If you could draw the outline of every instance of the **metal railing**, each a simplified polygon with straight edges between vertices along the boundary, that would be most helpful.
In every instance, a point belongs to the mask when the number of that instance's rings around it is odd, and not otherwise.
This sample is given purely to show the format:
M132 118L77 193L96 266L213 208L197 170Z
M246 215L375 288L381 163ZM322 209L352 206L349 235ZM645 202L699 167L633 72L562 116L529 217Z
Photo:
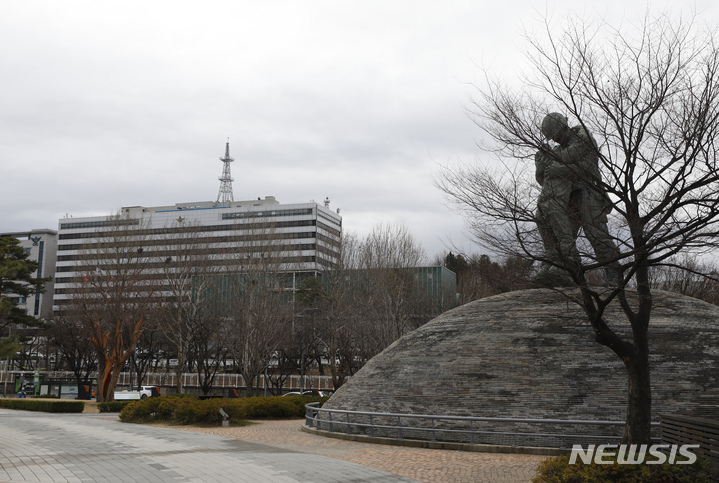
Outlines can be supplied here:
M719 422L707 419L691 417L680 415L661 414L661 431L662 443L669 444L699 444L700 446L696 453L701 456L711 460L715 468L719 470Z
M320 408L318 402L306 405L306 427L333 432L396 439L411 439L429 441L453 442L510 446L525 446L566 449L575 444L585 445L595 443L619 443L625 422L615 421L500 418L366 412L329 409ZM659 423L652 423L653 431L658 433ZM651 439L659 442L658 434Z

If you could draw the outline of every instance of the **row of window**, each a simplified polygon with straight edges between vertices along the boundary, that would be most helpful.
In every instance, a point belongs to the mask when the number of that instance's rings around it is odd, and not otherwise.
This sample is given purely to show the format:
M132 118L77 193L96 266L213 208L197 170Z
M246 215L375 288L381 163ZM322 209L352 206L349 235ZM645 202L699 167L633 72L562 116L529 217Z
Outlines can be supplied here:
M267 236L258 240L258 235L229 235L209 237L185 238L180 237L174 238L130 240L123 243L123 247L127 248L138 247L146 248L155 246L166 247L170 248L174 246L176 251L184 251L205 245L225 243L262 242L264 243L272 241L282 244L282 242L297 239L319 239L331 245L339 247L339 242L314 232L283 232L271 237ZM81 250L96 251L102 248L95 244L75 244L73 245L64 245L62 250ZM80 260L87 257L82 254L75 254L73 255L59 255L56 261L67 261Z
M318 227L323 229L336 236L339 237L341 236L341 232L319 221L317 221L317 225Z
M300 286L305 279L319 276L319 272L312 270L310 271L286 271L272 272L264 274L253 274L254 277L264 275L277 288L282 290L289 289L294 289ZM173 299L173 295L175 286L164 283L160 277L154 277L155 280L160 280L160 282L155 284L145 284L137 287L138 289L142 288L144 293L152 293L154 297L163 298L168 301ZM227 285L228 280L237 280L236 276L241 279L248 276L245 272L232 272L230 273L221 273L193 276L191 283L195 284L197 279L203 279L206 277L214 277L220 285ZM60 289L54 291L59 294L78 293L84 291L86 287L82 284L77 287ZM59 305L71 303L72 299L61 299L56 301ZM99 293L91 288L85 294L90 295Z
M295 216L302 215L313 215L313 208L308 208L306 209L291 209L267 211L245 212L230 213L222 214L222 220L233 219L237 219L261 217Z
M59 240L91 238L99 238L125 236L135 238L143 236L175 234L180 233L195 233L221 231L234 231L265 230L265 234L255 234L254 237L268 237L272 235L272 230L283 228L307 226L316 226L316 220L300 220L296 221L287 221L264 223L249 223L237 225L232 225L228 224L218 225L168 227L152 229L139 229L126 232L111 231L99 232L71 233L73 234L64 233L59 235ZM58 250L68 249L66 247L71 245L59 245ZM339 232L335 230L338 237Z
M79 293L84 290L83 284L92 282L92 276L55 277L56 284L77 284L73 287L57 288L54 291L55 294L64 294ZM310 263L318 261L315 256L293 256L279 258L274 262L278 266L285 266L300 263ZM148 281L153 280L161 280L165 279L169 276L163 272L155 272L153 273L142 273L142 280ZM224 260L222 266L232 269L240 270L246 261L236 260L234 264L232 260ZM113 276L105 276L109 284L113 282Z
M339 254L338 253L320 245L318 245L316 249L319 252L333 258L339 258Z
M98 227L122 226L139 225L139 219L129 219L124 218L120 219L114 219L98 221L84 222L62 223L60 225L60 230L67 229L93 228Z
M331 238L328 237L320 233L317 233L316 239L321 241L331 246L338 248L340 247L340 243L337 239Z
M142 269L171 267L178 263L178 259L186 263L200 264L205 263L225 263L233 258L226 255L235 255L239 257L250 253L263 254L271 253L316 250L323 251L332 256L337 256L322 246L318 248L315 243L309 244L300 244L257 245L225 247L199 248L187 251L169 250L148 251L143 253L144 257L136 259L132 265L140 265ZM56 267L55 273L88 270L88 264L61 266ZM99 261L103 254L96 253L89 255L74 255L74 259L90 262ZM112 266L100 266L100 270L106 270ZM224 255L220 258L212 258L216 255ZM153 262L149 260L161 260Z
M319 210L317 212L318 217L322 218L327 221L328 221L333 224L338 226L341 227L341 221L339 221L327 215Z

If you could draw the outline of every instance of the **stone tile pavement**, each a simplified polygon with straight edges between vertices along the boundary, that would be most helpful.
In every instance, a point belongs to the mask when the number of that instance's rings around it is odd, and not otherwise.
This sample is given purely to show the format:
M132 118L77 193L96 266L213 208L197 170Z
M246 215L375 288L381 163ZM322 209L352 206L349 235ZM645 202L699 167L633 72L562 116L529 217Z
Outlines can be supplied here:
M358 464L259 443L167 428L129 424L89 414L61 415L0 409L0 482L144 482L334 483L339 482L393 483L410 482L414 480Z
M301 432L302 421L269 421L242 428L173 428L120 423L116 417L90 414L60 415L0 409L0 482L205 482L352 483L370 482L387 483L419 481L448 483L461 482L524 483L530 480L538 463L544 457L527 455L502 455L384 446L331 439Z
M442 450L380 445L340 440L302 432L300 429L304 421L263 421L251 426L227 428L211 428L177 427L183 431L207 433L245 441L266 444L278 448L291 449L305 453L325 456L355 463L385 471L426 483L462 483L466 482L509 483L528 483L535 474L537 466L545 456L496 454Z

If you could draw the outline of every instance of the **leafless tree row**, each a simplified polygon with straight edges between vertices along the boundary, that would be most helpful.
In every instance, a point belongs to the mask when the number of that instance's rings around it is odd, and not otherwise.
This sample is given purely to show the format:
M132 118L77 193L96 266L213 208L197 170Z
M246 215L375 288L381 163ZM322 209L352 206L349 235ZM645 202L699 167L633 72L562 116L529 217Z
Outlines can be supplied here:
M341 242L339 262L333 270L299 271L286 261L294 256L270 227L253 229L254 238L243 234L244 243L230 262L220 258L198 240L200 229L172 230L174 253L161 260L142 244L143 226L115 223L111 235L81 252L78 269L81 279L56 314L54 331L49 334L61 356L58 360L75 372L78 383L86 381L91 370L98 369L98 401L111 401L120 371L131 370L138 386L148 371L171 371L176 374L177 392L183 392L181 373L196 371L203 392L210 392L216 373L231 371L251 382L266 376L278 392L289 374L306 374L312 369L331 374L337 388L369 359L401 336L456 303L454 293L443 296L441 302L427 295L426 283L417 267L427 263L424 252L408 230L402 225L378 225L363 241L347 234Z

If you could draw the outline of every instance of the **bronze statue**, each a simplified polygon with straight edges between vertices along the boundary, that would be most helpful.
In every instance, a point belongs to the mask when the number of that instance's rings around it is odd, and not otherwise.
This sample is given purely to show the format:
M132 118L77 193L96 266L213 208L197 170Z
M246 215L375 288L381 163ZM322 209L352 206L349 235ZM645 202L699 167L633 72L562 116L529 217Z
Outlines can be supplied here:
M558 286L573 286L577 279L569 274L578 274L581 263L576 244L579 229L582 228L595 253L596 261L606 263L605 276L608 284L615 287L619 281L619 251L607 229L607 215L611 210L612 204L601 185L601 177L598 166L598 146L592 135L582 126L568 127L567 118L557 113L549 113L542 122L541 131L546 138L557 143L553 148L546 143L535 155L536 179L542 188L537 205L536 221L544 246L544 262L535 280L541 285Z

